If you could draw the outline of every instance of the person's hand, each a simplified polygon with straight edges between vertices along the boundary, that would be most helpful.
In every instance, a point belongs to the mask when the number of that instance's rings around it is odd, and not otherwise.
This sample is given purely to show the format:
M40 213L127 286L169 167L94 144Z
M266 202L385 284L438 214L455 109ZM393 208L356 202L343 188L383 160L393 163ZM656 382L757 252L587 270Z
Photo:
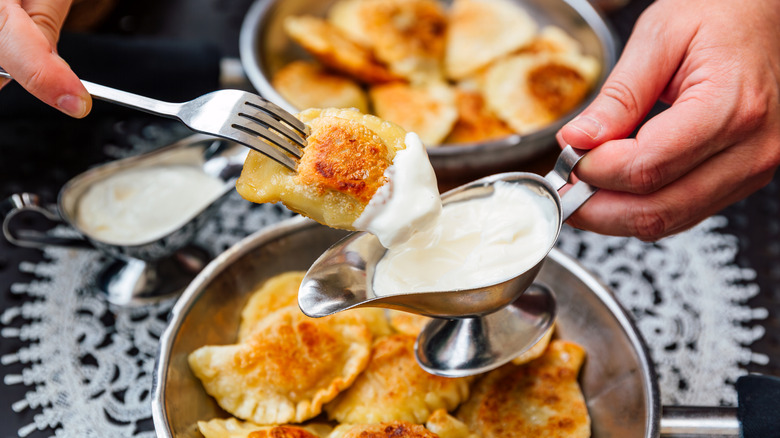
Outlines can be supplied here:
M591 150L574 170L579 178L602 189L570 219L571 225L604 234L636 236L644 240L653 240L682 231L768 184L780 162L780 2L772 0L658 0L645 11L638 21L620 59L593 103L559 132L557 137L560 144ZM639 128L635 138L627 138L642 121L658 99L672 105Z
M0 0L0 66L4 69L23 87L39 99L71 116L79 118L84 117L91 109L91 97L65 61L56 54L56 45L60 31L71 4L71 0ZM10 80L0 78L0 88Z

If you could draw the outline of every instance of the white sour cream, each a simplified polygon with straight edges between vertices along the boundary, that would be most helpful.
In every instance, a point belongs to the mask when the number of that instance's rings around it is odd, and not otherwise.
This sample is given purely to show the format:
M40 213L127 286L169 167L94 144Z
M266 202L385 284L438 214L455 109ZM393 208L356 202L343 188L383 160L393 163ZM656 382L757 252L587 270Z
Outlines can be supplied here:
M408 133L405 138L406 148L397 152L392 164L386 169L384 175L389 181L379 188L353 225L355 229L367 231L377 236L383 246L387 248L397 245L409 239L415 231L425 231L435 223L442 210L442 205L435 174L424 147L416 133Z
M146 243L164 236L182 226L223 193L225 189L224 182L208 175L198 168L181 165L169 165L126 170L97 182L89 188L79 201L76 220L79 228L91 237L107 243L123 245L132 245Z
M376 295L383 296L401 293L461 290L493 284L513 277L532 267L544 257L552 246L557 227L555 203L519 184L496 182L492 196L445 205L438 221L430 230L416 233L406 242L390 247L378 264L374 275L373 288Z

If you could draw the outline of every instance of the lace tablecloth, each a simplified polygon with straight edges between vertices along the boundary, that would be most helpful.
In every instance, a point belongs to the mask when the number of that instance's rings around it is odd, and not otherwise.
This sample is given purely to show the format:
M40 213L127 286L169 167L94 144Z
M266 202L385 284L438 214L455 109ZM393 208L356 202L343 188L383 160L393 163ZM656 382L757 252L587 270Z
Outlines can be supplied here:
M19 268L34 275L35 281L12 285L12 292L26 297L20 305L5 309L0 317L2 338L19 338L26 346L1 358L2 366L22 364L22 372L6 374L4 385L24 385L29 390L13 407L13 411L37 410L34 421L18 430L18 436L26 436L37 430L55 430L58 437L155 436L150 427L150 391L157 344L173 300L136 308L113 309L91 286L91 280L104 260L98 252L47 248L42 263L23 263ZM766 363L768 357L751 352L749 345L763 335L763 329L749 322L766 317L767 311L742 304L758 292L753 271L736 266L737 239L719 231L725 224L725 217L713 217L691 230L655 243L645 243L629 238L606 237L565 227L558 246L573 256L614 289L619 300L631 312L650 347L659 375L663 404L730 405L737 403L733 383L749 362ZM216 254L252 232L292 216L291 212L274 205L252 205L234 194L223 205L217 218L199 234L198 243Z

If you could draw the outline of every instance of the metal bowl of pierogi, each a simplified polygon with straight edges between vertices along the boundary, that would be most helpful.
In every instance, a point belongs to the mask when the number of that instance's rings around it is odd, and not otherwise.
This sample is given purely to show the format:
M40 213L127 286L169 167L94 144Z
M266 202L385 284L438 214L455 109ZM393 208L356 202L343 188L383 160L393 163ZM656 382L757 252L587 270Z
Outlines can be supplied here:
M173 309L168 326L162 336L154 375L153 408L154 423L158 437L200 437L197 422L229 417L207 393L188 365L188 354L205 345L224 345L236 342L242 310L252 292L266 280L283 272L306 269L331 245L345 236L346 232L325 227L310 220L298 217L260 231L246 238L213 260L188 287ZM592 437L653 437L659 434L661 410L655 372L642 339L630 318L606 287L570 257L553 248L537 279L553 290L559 303L555 337L575 342L584 347L586 354L579 380L590 417Z
M445 69L444 82L457 90L454 111L442 110L440 88L432 101L415 93L374 92L374 88L393 88L357 80L367 97L353 98L360 91L331 84L333 78L302 73L304 66L282 79L280 72L296 61L321 61L289 36L291 31L285 26L285 19L305 15L328 18L335 4L350 2L342 0L256 0L245 17L240 34L240 58L249 80L261 95L293 113L323 101L332 106L342 104L361 108L365 100L368 111L418 133L428 148L431 161L441 182L448 186L458 185L482 176L508 170L518 170L557 148L554 134L591 101L617 60L619 44L614 32L603 16L586 0L498 0L514 7L522 7L540 36L553 27L550 46L566 39L563 45L590 59L594 65L587 76L588 86L571 104L566 104L549 119L540 124L524 117L537 117L543 112L521 103L526 97L513 94L518 87L505 85L522 75L511 69L524 64L522 60L505 69L489 68L502 59L510 58L519 52L538 50L539 43L534 50L524 46L514 51L507 48L503 55L469 73L456 72L454 79L449 72L494 50L500 52L518 32L529 24L525 19L512 20L511 9L508 14L496 13L498 19L484 19L482 27L506 26L506 29L468 29L461 39L467 41L487 34L501 40L452 50L453 67ZM301 26L300 33L305 38L310 38L313 47L326 41L307 26ZM459 94L461 90L482 90L485 106ZM326 64L345 51L336 48L324 54ZM383 42L391 57L397 55L397 46L389 40ZM446 13L459 1L441 0ZM415 127L415 120L423 120L426 125L423 129L411 129L406 122ZM412 64L403 59L398 62L400 71ZM454 112L458 114L453 125L444 126ZM344 29L357 28L347 20ZM414 83L416 75L401 78ZM314 77L308 84L300 77ZM498 123L494 123L493 113L499 114ZM559 84L546 84L545 91ZM504 133L502 126L510 129ZM363 23L366 27L377 26Z

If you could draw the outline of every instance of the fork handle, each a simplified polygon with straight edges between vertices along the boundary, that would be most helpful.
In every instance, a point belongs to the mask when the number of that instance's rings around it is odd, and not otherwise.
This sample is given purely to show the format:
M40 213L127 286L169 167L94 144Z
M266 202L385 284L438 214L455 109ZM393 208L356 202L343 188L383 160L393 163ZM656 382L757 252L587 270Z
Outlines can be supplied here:
M178 114L181 104L162 101L105 86L84 80L81 80L82 83L90 94L94 97L102 100L154 114L179 119ZM13 78L0 66L0 77L11 79Z
M178 114L181 104L162 101L109 87L83 80L81 82L92 96L99 99L124 106L154 114L174 118L178 118Z

